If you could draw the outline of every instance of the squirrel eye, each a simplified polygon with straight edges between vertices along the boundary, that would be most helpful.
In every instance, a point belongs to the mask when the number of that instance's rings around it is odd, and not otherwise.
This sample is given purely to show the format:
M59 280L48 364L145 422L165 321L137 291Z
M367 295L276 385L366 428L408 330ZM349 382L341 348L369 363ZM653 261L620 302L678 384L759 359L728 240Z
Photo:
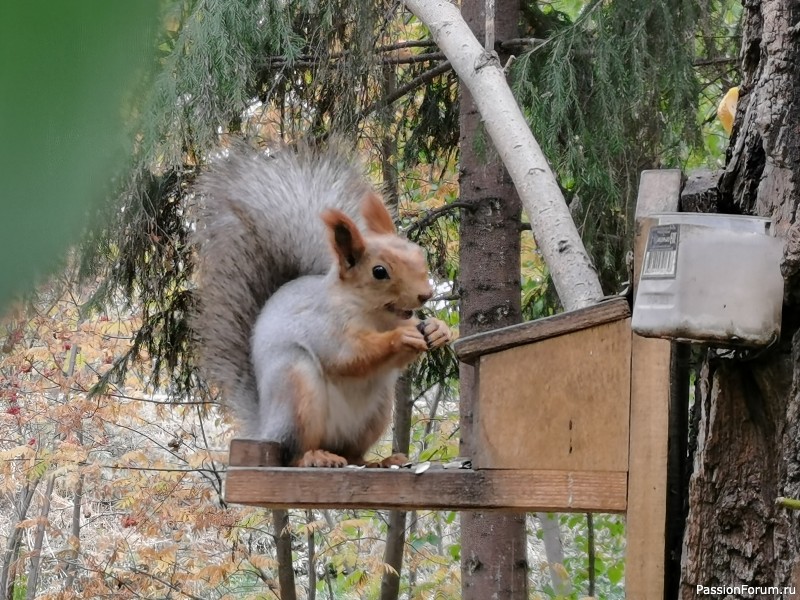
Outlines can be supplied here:
M387 270L383 265L378 265L372 268L373 277L378 280L385 280L390 278Z

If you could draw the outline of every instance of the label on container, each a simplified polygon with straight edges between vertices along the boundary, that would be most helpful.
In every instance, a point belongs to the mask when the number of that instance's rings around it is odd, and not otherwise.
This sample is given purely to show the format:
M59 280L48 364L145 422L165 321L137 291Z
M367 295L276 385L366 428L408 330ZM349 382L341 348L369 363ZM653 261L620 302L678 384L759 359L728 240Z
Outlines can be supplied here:
M679 232L679 227L676 223L668 225L660 225L651 227L645 252L641 279L676 278Z

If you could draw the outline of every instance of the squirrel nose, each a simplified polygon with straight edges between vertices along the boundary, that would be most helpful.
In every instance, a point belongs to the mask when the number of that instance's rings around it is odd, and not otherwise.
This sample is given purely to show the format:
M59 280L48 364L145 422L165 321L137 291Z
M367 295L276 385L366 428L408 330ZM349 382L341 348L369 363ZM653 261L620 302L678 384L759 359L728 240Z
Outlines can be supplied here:
M423 304L427 301L432 297L432 293L429 293L425 294L420 294L418 297L420 304Z

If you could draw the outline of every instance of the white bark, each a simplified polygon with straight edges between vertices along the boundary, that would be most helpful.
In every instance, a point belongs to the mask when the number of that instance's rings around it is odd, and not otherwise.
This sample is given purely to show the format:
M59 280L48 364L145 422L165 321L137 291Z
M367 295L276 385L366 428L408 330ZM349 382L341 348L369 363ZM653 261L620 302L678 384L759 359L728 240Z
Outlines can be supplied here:
M603 296L597 274L584 247L552 170L532 134L507 83L503 69L494 53L487 52L475 38L456 6L445 0L404 0L405 5L428 27L434 40L450 62L463 83L471 92L487 130L516 187L524 208L529 217L536 242L551 273L559 298L566 309L572 310L593 304Z
M558 518L554 515L546 513L537 513L536 516L539 520L542 531L542 537L552 585L554 591L559 597L571 595L572 587L564 565L565 560Z

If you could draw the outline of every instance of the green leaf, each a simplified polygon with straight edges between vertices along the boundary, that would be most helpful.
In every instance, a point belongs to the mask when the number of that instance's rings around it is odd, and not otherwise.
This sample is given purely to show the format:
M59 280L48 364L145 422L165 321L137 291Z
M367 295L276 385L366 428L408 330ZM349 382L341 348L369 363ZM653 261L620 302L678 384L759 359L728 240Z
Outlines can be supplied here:
M461 545L457 543L458 544L452 544L447 547L447 551L451 558L455 561L460 561L460 557Z

